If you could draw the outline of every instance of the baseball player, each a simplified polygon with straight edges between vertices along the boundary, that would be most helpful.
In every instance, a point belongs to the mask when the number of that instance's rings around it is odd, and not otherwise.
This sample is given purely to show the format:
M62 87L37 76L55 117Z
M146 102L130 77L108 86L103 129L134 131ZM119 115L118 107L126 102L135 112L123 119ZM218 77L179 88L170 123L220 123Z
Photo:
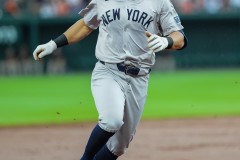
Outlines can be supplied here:
M179 18L170 0L92 0L86 8L81 10L79 14L83 17L74 24L65 32L57 38L37 47L33 53L34 60L38 60L51 53L57 48L80 41L86 37L94 30L99 28L99 33L95 53L98 60L92 73L91 88L99 118L98 123L92 131L81 160L115 160L125 152L134 136L138 124L143 111L147 93L149 74L155 62L155 53L166 49L177 50L185 48L187 44L187 40L183 32L183 27Z

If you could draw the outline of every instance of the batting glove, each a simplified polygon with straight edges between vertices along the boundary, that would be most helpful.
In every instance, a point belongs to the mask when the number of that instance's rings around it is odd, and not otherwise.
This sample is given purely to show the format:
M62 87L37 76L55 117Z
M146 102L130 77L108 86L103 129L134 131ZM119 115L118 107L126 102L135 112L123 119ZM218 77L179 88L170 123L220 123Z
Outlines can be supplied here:
M163 50L167 48L168 46L168 42L167 38L158 36L159 35L149 33L148 31L146 34L146 35L148 38L147 37L148 44L149 45L147 45L150 50L153 50L153 52L158 52Z
M41 45L37 46L37 47L33 53L33 56L35 60L39 60L45 56L51 54L57 47L56 43L55 42L51 40L51 41L48 42L48 43Z

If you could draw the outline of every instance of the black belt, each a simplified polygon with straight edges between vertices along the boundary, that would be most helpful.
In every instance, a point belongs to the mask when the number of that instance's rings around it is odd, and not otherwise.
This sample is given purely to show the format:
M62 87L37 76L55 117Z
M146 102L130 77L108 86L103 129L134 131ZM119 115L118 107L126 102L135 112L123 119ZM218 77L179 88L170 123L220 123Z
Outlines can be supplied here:
M139 68L131 65L126 65L123 63L117 63L116 65L119 71L123 72L127 75L133 76L137 76L139 74L140 70ZM101 61L100 61L104 66L105 64L105 62ZM152 70L149 70L149 74L150 72Z

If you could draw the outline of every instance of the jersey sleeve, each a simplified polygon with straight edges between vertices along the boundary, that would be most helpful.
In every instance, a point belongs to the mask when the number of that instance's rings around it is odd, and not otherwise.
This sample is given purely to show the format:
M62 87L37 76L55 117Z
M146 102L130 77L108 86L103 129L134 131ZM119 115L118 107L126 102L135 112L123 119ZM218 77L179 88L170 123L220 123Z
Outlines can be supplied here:
M163 36L166 36L175 31L181 30L183 29L183 25L182 27L180 19L173 5L170 0L163 0L162 3L160 10L159 17L160 17L159 19L160 27L162 31Z
M98 17L97 4L96 0L92 0L85 9L82 9L79 13L83 18L86 25L87 25L91 28L93 29L97 29L100 23L100 20L99 22Z

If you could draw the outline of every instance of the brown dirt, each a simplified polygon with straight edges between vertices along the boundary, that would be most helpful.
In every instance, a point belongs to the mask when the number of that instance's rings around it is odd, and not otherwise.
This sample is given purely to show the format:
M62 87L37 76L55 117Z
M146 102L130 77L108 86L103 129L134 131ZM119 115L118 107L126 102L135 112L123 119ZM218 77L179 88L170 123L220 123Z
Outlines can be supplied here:
M212 118L210 119L191 119L171 120L149 121L144 121L139 125L137 133L126 154L118 160L240 160L240 118ZM77 124L79 125L56 126L29 127L17 128L0 128L0 160L78 160L83 150L94 124Z

